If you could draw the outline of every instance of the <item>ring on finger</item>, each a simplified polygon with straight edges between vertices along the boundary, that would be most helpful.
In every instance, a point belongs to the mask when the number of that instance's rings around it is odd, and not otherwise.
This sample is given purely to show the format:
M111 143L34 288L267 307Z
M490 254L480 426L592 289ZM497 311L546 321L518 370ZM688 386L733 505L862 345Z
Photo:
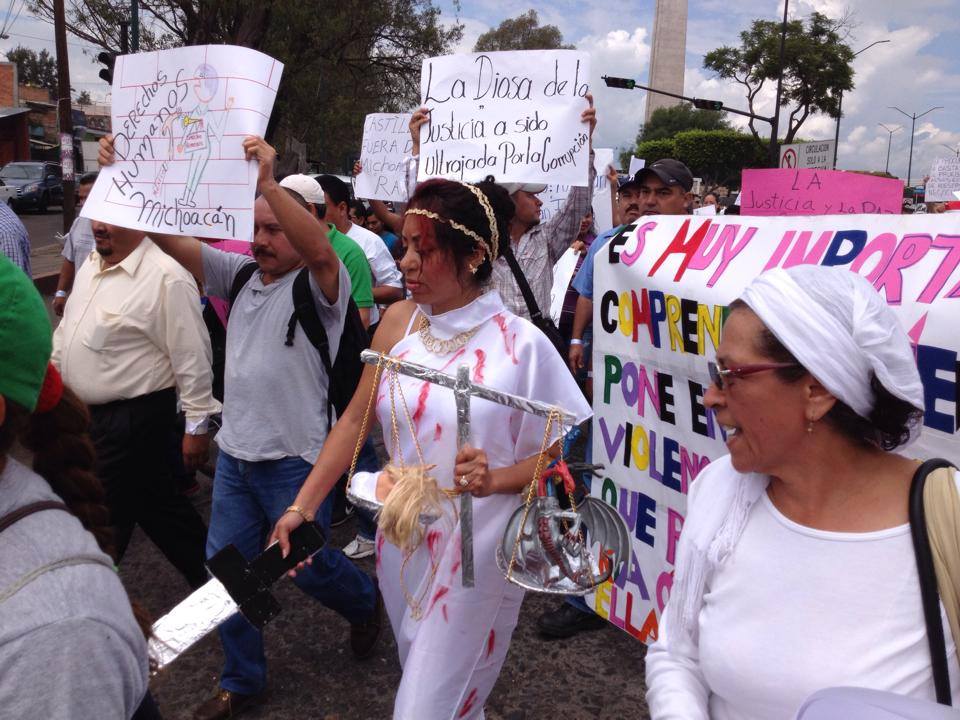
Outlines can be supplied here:
M461 475L458 479L458 483L460 487L465 487L470 483L465 475Z

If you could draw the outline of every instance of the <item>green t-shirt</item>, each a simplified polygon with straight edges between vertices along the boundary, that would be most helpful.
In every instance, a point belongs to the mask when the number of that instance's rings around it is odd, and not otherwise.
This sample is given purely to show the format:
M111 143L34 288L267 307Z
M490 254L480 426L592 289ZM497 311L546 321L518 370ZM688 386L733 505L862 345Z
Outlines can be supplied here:
M330 224L328 228L328 236L330 243L346 269L351 281L351 295L358 308L369 308L373 306L372 283L372 276L369 264L363 251L356 242Z

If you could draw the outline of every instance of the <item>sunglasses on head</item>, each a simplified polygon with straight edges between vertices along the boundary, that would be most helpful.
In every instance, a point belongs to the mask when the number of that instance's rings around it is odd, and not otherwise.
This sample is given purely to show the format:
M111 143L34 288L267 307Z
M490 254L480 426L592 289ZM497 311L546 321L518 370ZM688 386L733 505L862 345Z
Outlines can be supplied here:
M721 369L715 362L708 362L708 370L711 381L718 389L722 390L726 389L730 378L742 378L760 372L769 370L782 369L793 367L799 367L798 363L768 363L748 364Z

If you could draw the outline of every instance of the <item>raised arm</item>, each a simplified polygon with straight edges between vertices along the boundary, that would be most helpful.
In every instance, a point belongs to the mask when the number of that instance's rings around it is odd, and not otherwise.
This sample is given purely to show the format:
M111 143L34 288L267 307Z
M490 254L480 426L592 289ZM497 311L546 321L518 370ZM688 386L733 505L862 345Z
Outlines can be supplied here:
M617 227L622 224L618 200L619 174L617 170L612 165L608 165L606 175L610 190L612 227ZM601 229L606 231L606 228Z
M328 239L327 228L287 193L274 178L274 166L276 151L261 137L249 136L242 142L247 159L255 159L259 162L258 188L279 222L286 237L305 263L327 300L333 304L339 298L339 271L340 261Z

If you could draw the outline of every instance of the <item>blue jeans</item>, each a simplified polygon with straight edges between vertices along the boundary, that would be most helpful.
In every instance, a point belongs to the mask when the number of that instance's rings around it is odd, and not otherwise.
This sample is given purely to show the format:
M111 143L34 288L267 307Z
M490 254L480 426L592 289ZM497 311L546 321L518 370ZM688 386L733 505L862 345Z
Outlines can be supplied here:
M357 462L356 471L375 472L379 471L381 467L372 438L368 437L361 449ZM355 506L358 533L361 538L371 541L375 538L377 525L373 513L358 506Z
M231 543L249 560L261 553L269 533L285 509L293 503L311 468L310 464L298 457L289 457L278 460L255 462L242 461L221 451L217 460L210 525L207 538L206 554L208 558ZM352 624L368 621L375 609L375 589L373 580L362 572L338 550L328 544L313 557L313 563L294 578L295 584L306 593L340 614ZM237 614L219 626L219 632L225 656L225 664L221 679L221 688L237 693L254 694L263 690L266 683L266 659L264 653L262 633ZM330 495L321 506L314 521L328 538L333 499Z

